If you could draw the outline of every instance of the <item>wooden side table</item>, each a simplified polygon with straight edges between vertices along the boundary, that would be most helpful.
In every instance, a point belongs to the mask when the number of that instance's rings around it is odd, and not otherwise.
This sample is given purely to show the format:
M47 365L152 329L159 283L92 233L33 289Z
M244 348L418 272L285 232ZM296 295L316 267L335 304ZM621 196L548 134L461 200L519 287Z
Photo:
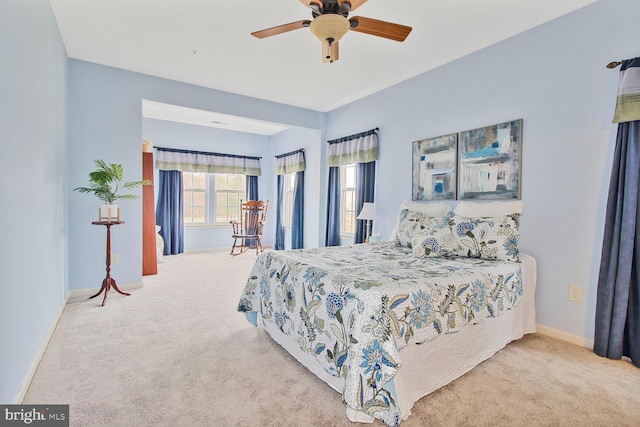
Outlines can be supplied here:
M131 294L121 291L118 287L114 278L110 276L111 258L111 247L110 236L111 226L125 223L122 221L113 221L109 222L99 221L93 221L92 225L101 225L106 226L107 233L106 242L106 276L102 283L100 291L94 295L90 297L90 299L94 298L104 292L103 300L101 305L104 306L106 302L109 290L113 287L117 292L123 295L129 296Z

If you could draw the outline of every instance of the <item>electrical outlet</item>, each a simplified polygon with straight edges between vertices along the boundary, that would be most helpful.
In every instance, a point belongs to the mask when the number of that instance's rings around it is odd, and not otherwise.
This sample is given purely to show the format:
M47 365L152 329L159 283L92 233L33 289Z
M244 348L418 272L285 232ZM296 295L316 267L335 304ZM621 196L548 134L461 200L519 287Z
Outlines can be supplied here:
M115 264L119 263L119 253L113 252L111 252L111 264Z
M580 302L582 302L582 287L574 285L569 285L569 301Z

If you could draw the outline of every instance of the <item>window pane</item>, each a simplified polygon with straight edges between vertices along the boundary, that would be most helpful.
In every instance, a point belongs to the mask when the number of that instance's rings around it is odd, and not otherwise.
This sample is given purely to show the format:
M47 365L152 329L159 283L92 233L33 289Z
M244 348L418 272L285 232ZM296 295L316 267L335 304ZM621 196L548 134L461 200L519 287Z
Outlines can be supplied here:
M227 204L232 207L234 206L238 208L239 209L240 202L241 198L244 198L244 193L235 192L233 193L227 193ZM244 199L243 202L245 201Z
M183 219L186 224L201 223L206 223L207 187L207 173L183 172Z
M228 178L228 185L227 189L230 190L243 190L245 186L245 184L244 175L229 175Z
M238 208L233 206L226 206L221 208L217 211L217 215L216 222L228 224L231 221L240 221L240 212Z
M190 205L185 204L183 210L183 214L184 222L187 223L191 223L192 221L192 209Z
M193 173L193 185L194 187L203 189L206 188L206 174L204 173Z
M188 206L192 206L193 202L193 193L190 191L185 191L184 194L183 201L185 208Z
M218 207L216 211L216 220L215 218L216 223L221 223L225 222L226 218L228 218L228 208L226 207ZM230 218L233 219L235 218Z
M353 216L349 213L345 213L343 216L343 231L347 233L353 233L354 228L353 225Z
M345 167L346 187L350 187L352 188L356 187L356 173L355 166L353 165L349 165Z
M192 173L188 172L183 172L183 187L186 188L191 188L193 185Z
M204 207L206 204L206 193L203 191L192 192L193 201L193 205L195 206Z
M244 175L234 174L216 174L216 193L215 198L216 202L215 213L215 223L228 224L230 220L239 220L240 200L246 201L246 192L245 185L246 179Z
M197 223L203 223L205 222L205 218L206 210L204 207L194 207L193 210L193 221Z
M218 208L222 206L227 206L227 194L226 192L216 191L216 205Z
M357 177L355 164L340 167L341 169L341 191L342 195L341 206L341 233L352 234L355 232L356 216L355 210Z

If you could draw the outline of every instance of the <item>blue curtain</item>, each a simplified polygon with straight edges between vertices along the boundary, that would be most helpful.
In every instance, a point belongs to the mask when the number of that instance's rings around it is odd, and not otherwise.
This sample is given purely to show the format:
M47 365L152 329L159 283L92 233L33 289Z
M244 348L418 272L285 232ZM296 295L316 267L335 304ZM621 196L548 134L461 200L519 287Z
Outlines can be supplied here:
M328 246L340 246L340 169L337 165L329 168L328 192L327 215L325 245Z
M277 175L277 194L276 217L276 233L274 247L275 250L281 250L285 249L284 242L283 209L284 187L285 175Z
M296 173L295 177L293 198L292 227L292 249L298 249L303 248L304 244L303 240L304 230L304 170Z
M163 237L164 243L164 255L180 254L184 252L184 234L183 211L183 187L182 172L173 170L171 171L160 170L159 175L158 198L156 209L156 224L161 227L159 234Z
M258 189L258 176L246 175L246 200L244 201L251 200L259 200ZM255 243L255 239L246 239L244 244L247 246L254 246L256 242ZM248 229L244 231L249 234L255 233L255 230L248 230Z
M356 171L356 216L358 216L365 202L374 202L375 180L375 161L365 163L358 163ZM354 238L354 244L363 243L366 238L366 220L357 220L356 226L356 230ZM370 221L370 231L373 226L373 221Z
M640 367L640 235L637 231L640 218L640 209L638 204L640 189L640 121L632 121L619 124L610 184L597 293L594 345L594 353L612 359L619 359L623 356L629 357L635 366Z
M258 176L246 175L246 200L259 200L258 191Z

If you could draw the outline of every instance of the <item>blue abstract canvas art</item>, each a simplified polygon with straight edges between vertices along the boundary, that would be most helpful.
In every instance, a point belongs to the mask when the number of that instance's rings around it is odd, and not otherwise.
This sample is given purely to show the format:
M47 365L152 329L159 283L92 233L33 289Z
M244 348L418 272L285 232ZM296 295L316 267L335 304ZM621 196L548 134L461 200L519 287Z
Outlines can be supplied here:
M521 195L521 159L522 137L522 119L512 121L477 129L460 132L459 138L458 193L458 199L519 199Z
M457 133L426 139L413 142L412 200L416 201L443 200L455 200L456 194L457 135Z

